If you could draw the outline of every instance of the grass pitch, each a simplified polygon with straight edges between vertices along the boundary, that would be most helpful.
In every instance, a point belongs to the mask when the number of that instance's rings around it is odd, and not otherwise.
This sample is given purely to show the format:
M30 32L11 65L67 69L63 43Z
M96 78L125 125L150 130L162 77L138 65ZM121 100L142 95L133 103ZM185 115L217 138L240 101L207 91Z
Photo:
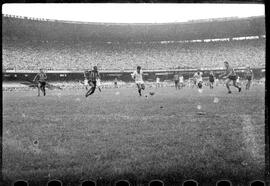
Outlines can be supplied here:
M102 92L96 91L94 95L85 98L83 89L47 91L47 96L36 97L37 91L23 91L3 92L3 174L5 180L25 179L29 180L56 179L69 180L72 176L79 180L90 179L110 180L121 179L136 180L137 183L145 183L152 179L161 179L170 185L182 183L185 179L194 179L201 183L214 182L220 179L229 179L235 183L263 178L264 168L264 96L264 85L252 86L250 91L239 92L232 87L233 94L228 94L225 86L219 86L212 90L205 86L201 93L197 89L187 88L177 91L173 88L149 88L144 91L147 96L139 97L136 88L103 89ZM148 92L156 92L151 97Z

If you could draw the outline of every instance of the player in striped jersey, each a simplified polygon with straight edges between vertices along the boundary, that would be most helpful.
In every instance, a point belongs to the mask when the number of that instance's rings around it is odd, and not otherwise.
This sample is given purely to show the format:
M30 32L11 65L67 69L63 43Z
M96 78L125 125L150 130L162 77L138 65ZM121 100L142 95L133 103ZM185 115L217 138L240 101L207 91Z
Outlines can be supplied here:
M85 95L85 97L87 97L95 92L95 91L97 84L97 79L101 78L100 77L97 67L98 66L94 66L93 70L89 71L89 73L88 82L91 87L87 92Z
M40 96L40 90L42 91L44 96L46 95L46 91L45 89L47 76L46 75L43 71L44 70L40 69L40 72L35 76L33 80L34 82L38 81L38 96Z
M237 86L236 82L237 78L237 76L233 68L231 67L230 66L228 62L226 60L224 63L226 69L225 73L220 75L220 78L222 78L222 77L226 79L226 86L228 90L229 95L231 92L229 84L231 80L232 82L233 80L233 86L239 89L238 90L240 93L241 91L241 87Z
M140 66L137 66L137 70L132 73L131 75L133 79L134 79L136 84L138 88L138 92L141 97L142 94L140 93L142 92L140 91L145 89L145 87L143 79L143 71L142 71Z

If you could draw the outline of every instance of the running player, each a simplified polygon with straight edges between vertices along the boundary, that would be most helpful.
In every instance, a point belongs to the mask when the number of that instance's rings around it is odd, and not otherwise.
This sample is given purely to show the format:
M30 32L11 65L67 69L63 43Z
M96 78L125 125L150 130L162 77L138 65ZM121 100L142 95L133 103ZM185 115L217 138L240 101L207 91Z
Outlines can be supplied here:
M179 89L179 76L175 71L174 77L173 75L173 79L175 83L175 88L176 90Z
M230 89L229 83L231 82L229 81L233 81L233 86L239 89L238 90L240 93L241 91L241 87L239 87L236 83L237 76L233 68L231 67L230 66L228 62L226 60L224 63L226 69L225 73L220 75L220 78L222 78L222 77L226 79L226 86L228 90L229 95L231 93L232 93Z
M114 87L117 88L118 88L117 81L118 81L117 78L117 76L114 80Z
M90 71L86 70L84 72L84 85L86 90L88 90L89 83L88 83L90 75Z
M185 87L184 86L184 78L182 74L179 74L179 88Z
M200 72L199 68L198 70L194 75L193 77L195 81L195 85L200 89L202 88L203 79L202 78L203 73L201 72Z
M40 89L43 93L45 97L46 94L46 90L45 89L47 76L46 75L43 71L44 70L40 69L40 72L35 76L33 80L34 82L38 81L38 96L40 96Z
M137 66L137 70L132 73L131 75L133 79L134 79L136 84L138 88L138 92L141 97L142 94L140 93L142 92L140 91L145 89L145 87L143 79L143 71L142 71L140 66Z
M101 79L98 77L96 80L96 86L101 93Z
M89 80L88 78L88 83L91 87L87 92L85 95L85 97L87 97L95 92L95 91L97 84L97 79L100 78L99 72L98 71L97 66L94 66L93 70L91 72L90 70Z
M236 83L238 85L240 85L240 78L241 77L237 76Z
M247 78L246 90L249 90L250 88L251 82L253 79L253 73L252 69L248 66L246 72L246 80Z
M209 75L209 79L210 89L213 89L214 82L215 80L213 71L211 71Z
M160 79L157 75L156 80L156 88L160 87Z

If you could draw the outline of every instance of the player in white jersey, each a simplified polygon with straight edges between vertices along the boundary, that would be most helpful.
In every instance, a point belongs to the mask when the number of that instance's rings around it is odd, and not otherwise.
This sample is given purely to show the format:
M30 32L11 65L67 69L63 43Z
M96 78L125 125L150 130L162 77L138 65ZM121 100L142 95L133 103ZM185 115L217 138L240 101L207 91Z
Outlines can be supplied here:
M183 75L180 74L179 77L179 86L181 89L184 85L184 79Z
M84 72L84 79L83 84L86 90L88 90L88 86L90 86L88 80L90 75L90 71L86 69Z
M137 66L137 70L132 73L131 75L133 79L134 79L136 84L138 88L138 92L141 97L142 94L140 93L142 92L140 91L145 89L145 87L143 79L143 71L142 71L140 66Z
M156 80L156 88L160 87L160 79L157 75Z
M195 85L199 88L200 88L201 90L203 81L202 77L203 73L202 72L201 73L199 69L194 75L193 77L195 80Z
M96 86L101 93L101 87L100 89L101 83L101 82L100 78L97 78L96 81Z

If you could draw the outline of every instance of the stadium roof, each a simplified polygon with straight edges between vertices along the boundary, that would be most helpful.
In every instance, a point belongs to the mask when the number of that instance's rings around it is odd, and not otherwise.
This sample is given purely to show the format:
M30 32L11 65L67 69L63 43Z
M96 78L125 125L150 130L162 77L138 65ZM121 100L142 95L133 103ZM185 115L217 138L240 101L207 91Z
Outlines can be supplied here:
M200 39L223 38L227 38L260 35L265 35L265 16L261 16L245 18L238 18L236 17L190 21L186 22L166 23L145 23L141 24L135 23L96 23L63 21L43 19L38 19L7 15L2 15L3 35L11 37L15 36L18 38L34 38L48 40L52 39L63 40L74 40L74 39L87 41L100 42L124 42L128 41L135 42L141 41L145 42L156 41L168 41L191 40Z

